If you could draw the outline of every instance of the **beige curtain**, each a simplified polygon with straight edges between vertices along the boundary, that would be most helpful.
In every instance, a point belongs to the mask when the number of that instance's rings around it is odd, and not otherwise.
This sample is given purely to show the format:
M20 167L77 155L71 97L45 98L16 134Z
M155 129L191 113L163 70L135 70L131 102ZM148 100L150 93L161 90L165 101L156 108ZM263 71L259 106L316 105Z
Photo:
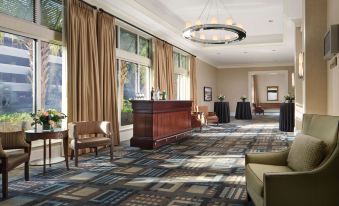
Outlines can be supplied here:
M68 0L67 3L67 61L68 71L68 87L67 91L68 103L68 122L81 121L102 120L102 106L100 94L100 85L99 78L100 78L98 70L99 66L98 61L97 29L97 24L96 11L82 2L77 0Z
M193 100L192 105L192 110L194 111L196 110L197 102L197 87L196 70L196 57L191 55L190 56L190 91L191 89L190 94L192 102Z
M114 144L119 146L120 142L119 130L118 109L117 84L117 79L116 56L115 52L116 50L116 35L115 18L109 15L99 11L98 16L98 46L99 62L100 84L100 93L103 111L103 120L109 121L112 123L112 127L114 139Z
M153 56L154 62L154 85L155 89L160 89L161 91L165 90L167 92L167 96L169 100L171 100L175 99L174 74L173 53L173 46L163 41L158 39L154 39L155 46L154 57Z

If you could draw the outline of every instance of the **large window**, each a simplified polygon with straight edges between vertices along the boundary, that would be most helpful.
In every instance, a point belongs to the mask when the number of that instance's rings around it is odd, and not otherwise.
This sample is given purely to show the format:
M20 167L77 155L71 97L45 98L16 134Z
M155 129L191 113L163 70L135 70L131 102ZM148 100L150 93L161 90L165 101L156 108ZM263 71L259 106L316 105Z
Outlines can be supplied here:
M186 100L190 99L189 86L189 65L188 56L181 53L177 51L174 51L173 53L174 69L175 77L176 97L177 100Z
M33 22L35 17L34 16L34 1L32 0L0 0L0 12L8 15L12 16L29 21Z
M8 127L8 125L3 125L9 122L16 122L19 124L31 119L29 114L33 111L34 102L33 95L34 75L35 71L34 65L35 47L35 40L28 38L3 32L0 32L0 109L0 125L4 127Z
M57 31L61 32L62 31L63 17L63 5L62 0L40 0L41 17L41 25L46 26L51 29Z
M119 105L121 113L120 114L121 118L120 119L121 126L133 125L133 121L131 104L129 100L134 99L150 99L150 69L151 63L150 59L151 49L151 43L150 39L136 32L132 32L119 26L117 28L118 39L117 50L117 54L119 73L119 83L118 87L120 100Z

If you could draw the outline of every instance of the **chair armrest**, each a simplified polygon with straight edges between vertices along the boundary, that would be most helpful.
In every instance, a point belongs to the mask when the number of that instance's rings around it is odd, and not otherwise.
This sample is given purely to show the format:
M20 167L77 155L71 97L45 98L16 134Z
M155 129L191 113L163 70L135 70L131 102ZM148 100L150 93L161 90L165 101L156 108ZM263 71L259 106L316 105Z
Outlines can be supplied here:
M216 116L216 113L214 112L208 112L208 116Z
M325 198L321 198L323 193L325 193L329 190L324 190L326 187L323 187L319 184L321 181L315 173L310 171L305 172L298 172L276 173L264 173L264 205L268 206L305 205L311 206L322 205L334 205L332 204L327 204L323 202Z
M3 149L1 142L0 140L0 157L1 159L6 158L7 158L7 155Z
M264 164L275 165L286 166L287 164L287 158L289 153L289 149L284 150L279 152L273 152L255 153L250 153L246 154L245 158L245 162L246 166L249 162L250 163Z
M74 123L68 123L68 135L69 139L76 139L76 140L78 139L77 130L77 125Z

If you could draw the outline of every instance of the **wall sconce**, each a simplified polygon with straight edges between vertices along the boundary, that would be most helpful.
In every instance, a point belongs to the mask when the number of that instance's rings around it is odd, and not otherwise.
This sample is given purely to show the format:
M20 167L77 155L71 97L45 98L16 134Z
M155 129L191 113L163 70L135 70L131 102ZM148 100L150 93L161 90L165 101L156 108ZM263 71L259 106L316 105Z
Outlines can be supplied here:
M298 69L298 75L299 79L303 79L304 77L304 52L300 52L299 55L298 60L299 64Z

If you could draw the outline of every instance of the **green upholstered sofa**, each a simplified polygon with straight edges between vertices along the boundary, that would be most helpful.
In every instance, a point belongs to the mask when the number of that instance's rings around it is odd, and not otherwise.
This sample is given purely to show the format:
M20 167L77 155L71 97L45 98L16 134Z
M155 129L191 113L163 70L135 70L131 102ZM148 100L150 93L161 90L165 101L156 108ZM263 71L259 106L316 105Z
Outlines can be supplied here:
M320 165L310 171L295 171L288 166L287 159L289 154L290 148L284 151L279 152L257 153L246 154L245 167L247 191L250 198L256 206L339 206L339 150L338 131L339 117L320 115L305 114L303 120L303 134L311 136L322 140L326 146L324 157Z

